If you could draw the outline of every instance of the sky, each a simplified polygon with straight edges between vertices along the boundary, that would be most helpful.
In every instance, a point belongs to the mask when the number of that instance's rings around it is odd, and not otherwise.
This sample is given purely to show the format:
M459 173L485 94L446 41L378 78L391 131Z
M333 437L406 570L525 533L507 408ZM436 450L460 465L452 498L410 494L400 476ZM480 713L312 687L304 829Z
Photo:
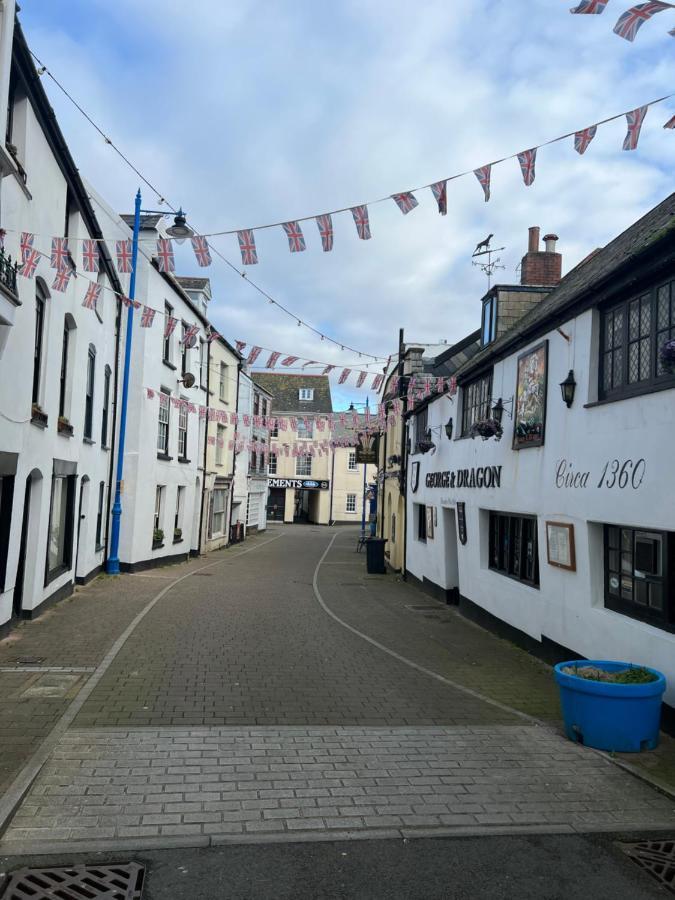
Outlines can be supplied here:
M663 96L675 85L675 39L666 33L675 25L675 10L657 14L630 44L612 33L613 24L630 2L610 3L602 16L569 15L570 0L476 0L464 4L427 0L337 0L333 2L265 0L115 0L22 0L20 18L30 47L169 203L182 206L200 233L245 228L350 207L466 171ZM625 119L603 125L583 157L575 153L571 139L538 150L535 184L525 188L516 159L494 166L489 204L473 174L448 183L448 215L440 217L429 188L416 192L419 206L404 217L391 199L369 207L372 240L359 241L350 212L334 216L335 250L324 254L315 222L303 223L308 250L291 254L281 227L256 232L259 264L246 270L252 279L301 318L339 342L382 358L396 352L400 327L408 342L453 343L478 328L486 278L470 261L476 243L492 232L504 268L495 274L498 283L517 283L529 225L558 234L564 272L617 235L671 192L675 133L661 127L675 112L675 97L648 110L637 151L622 152ZM179 275L210 275L213 291L210 318L225 337L342 367L363 368L367 359L325 342L271 305L216 257L210 269L199 269L187 245L176 254ZM47 78L44 83L79 170L117 210L129 213L140 181ZM334 407L364 402L368 391L341 388L332 382ZM214 245L241 270L236 235L214 238ZM157 210L159 198L144 186L143 207Z

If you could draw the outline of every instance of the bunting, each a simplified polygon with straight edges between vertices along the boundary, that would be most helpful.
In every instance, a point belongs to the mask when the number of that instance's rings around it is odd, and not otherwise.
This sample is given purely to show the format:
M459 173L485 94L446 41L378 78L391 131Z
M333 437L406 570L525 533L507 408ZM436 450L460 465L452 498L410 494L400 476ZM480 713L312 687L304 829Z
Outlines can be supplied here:
M518 159L524 183L527 186L531 186L535 179L535 165L537 148L533 148L517 154Z
M154 321L156 311L150 307L144 306L143 311L140 322L141 327L147 328L152 326Z
M642 106L630 112L626 113L627 127L627 132L624 140L622 149L625 151L635 150L637 147L641 128L649 106Z
M21 275L32 280L40 260L40 253L36 250L31 249L27 251L22 251L23 259L20 270Z
M199 325L189 325L185 330L181 338L180 343L182 345L188 347L191 340L196 337L199 331Z
M260 354L263 348L257 346L253 346L250 351L248 356L246 360L247 365L252 366L255 362Z
M82 246L83 268L84 272L98 273L99 269L99 254L97 241L90 239L85 239Z
M321 237L323 252L330 252L333 248L333 229L332 218L330 214L324 214L316 217L316 222Z
M292 221L283 224L282 227L287 237L290 252L301 252L306 250L306 245L303 233L299 224L297 221Z
M332 371L337 367L334 365L328 364L330 365L326 365L322 372L322 375L329 375L331 371Z
M34 233L25 232L21 232L20 239L20 248L22 260L23 262L27 254L33 252L34 237Z
M372 384L372 390L377 391L381 386L384 379L384 374L379 374L374 377Z
M207 337L207 343L211 344L215 340L222 336L214 329L210 327Z
M157 258L159 271L163 273L173 273L175 270L175 263L173 250L173 246L171 240L164 238L157 239Z
M238 241L243 265L253 265L258 263L258 260L254 235L252 229L245 229L237 232Z
M238 353L242 353L247 344L245 342L237 340L235 343L235 346Z
M98 284L93 282L89 284L82 302L82 306L91 310L95 310L101 291L101 286Z
M594 14L598 15L603 12L609 0L582 0L577 7L570 9L570 12L574 14Z
M170 316L166 317L164 332L164 338L168 338L173 332L178 322L177 318Z
M345 367L341 373L338 380L338 384L344 384L348 378L351 373L351 369Z
M132 241L129 239L115 241L116 249L117 268L120 273L130 273L132 268Z
M675 129L675 115L669 119L664 125L663 128L666 129Z
M51 249L50 266L59 272L65 269L73 270L69 258L70 254L67 238L57 237L52 237ZM56 290L62 290L60 287Z
M207 267L211 265L212 261L208 241L204 236L198 235L192 235L191 242L198 266L203 267Z
M358 388L362 387L363 384L368 373L364 371L360 371L358 376L356 384L357 389Z
M286 356L281 362L281 366L289 367L294 365L294 363L298 361L299 357L295 356Z
M69 284L73 271L70 267L57 270L56 276L52 284L52 289L59 292L65 292Z
M371 239L371 234L370 229L367 205L361 205L351 209L357 232L359 238L363 240L367 240Z
M404 192L391 195L394 201L403 214L406 215L411 211L418 206L418 202L412 192Z
M595 136L598 127L594 125L575 133L574 138L574 149L582 156Z
M431 191L437 203L439 215L447 215L447 180L444 180L431 185Z
M483 189L484 193L485 202L489 202L490 196L491 165L491 164L477 168L479 169L473 171Z
M277 351L272 351L266 365L266 369L274 369L276 365L282 354Z
M631 42L634 40L639 30L645 22L649 20L653 15L666 9L673 8L673 4L664 2L659 2L659 0L652 0L652 2L638 4L629 9L620 16L613 30L615 34Z

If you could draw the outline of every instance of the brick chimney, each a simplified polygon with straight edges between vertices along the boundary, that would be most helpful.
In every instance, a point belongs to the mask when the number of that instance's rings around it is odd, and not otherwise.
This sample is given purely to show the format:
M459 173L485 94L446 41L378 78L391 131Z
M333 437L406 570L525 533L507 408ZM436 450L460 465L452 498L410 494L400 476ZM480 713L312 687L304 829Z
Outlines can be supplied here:
M522 259L521 268L521 285L536 286L555 286L561 281L562 257L556 250L557 235L553 234L544 235L545 250L541 251L539 247L540 237L539 239L540 230L538 226L529 227L528 251Z

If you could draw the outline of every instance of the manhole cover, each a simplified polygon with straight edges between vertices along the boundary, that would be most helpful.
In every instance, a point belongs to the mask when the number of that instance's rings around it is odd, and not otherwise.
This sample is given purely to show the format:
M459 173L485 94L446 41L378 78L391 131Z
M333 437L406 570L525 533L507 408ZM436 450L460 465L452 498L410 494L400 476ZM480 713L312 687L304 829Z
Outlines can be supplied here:
M77 866L61 868L24 869L12 874L2 895L3 900L53 900L57 898L64 900L140 900L143 886L144 868L136 863L102 866Z
M52 673L45 673L38 676L21 692L21 696L27 698L64 698L70 696L77 687L82 678L80 674Z
M660 841L645 841L634 843L624 843L619 845L623 851L638 865L650 874L673 893L675 893L675 840L662 840Z

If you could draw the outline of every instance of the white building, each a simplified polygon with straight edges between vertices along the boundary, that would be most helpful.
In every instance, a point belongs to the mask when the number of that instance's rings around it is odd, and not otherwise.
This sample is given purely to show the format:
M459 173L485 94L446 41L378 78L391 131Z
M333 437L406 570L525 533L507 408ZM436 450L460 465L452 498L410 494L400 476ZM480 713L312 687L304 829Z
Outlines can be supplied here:
M410 424L411 454L408 461L407 570L431 590L458 600L461 610L550 658L610 658L654 666L668 676L667 703L675 705L675 486L672 457L675 440L675 369L662 364L660 354L667 340L675 338L675 194L671 197L573 270L509 330L499 335L491 308L484 310L483 350L458 370L459 392L454 399L444 395L418 408ZM469 433L500 414L504 437L472 440ZM562 384L575 393L569 407L562 397ZM483 302L490 305L497 296L490 292ZM452 440L445 432L452 419Z
M4 2L0 8L0 128L7 139L0 148L0 203L5 252L19 258L19 233L34 234L33 248L41 255L34 276L15 279L3 253L0 262L0 632L8 627L12 616L32 617L50 603L71 593L74 581L85 582L100 570L104 562L110 500L108 491L115 440L114 400L117 382L118 324L119 306L113 291L121 288L104 244L99 243L100 272L83 272L82 238L101 238L101 229L47 99L20 28L14 21L14 2ZM55 287L57 271L50 267L51 236L66 237L70 243L69 284L63 292ZM82 308L83 296L93 282L103 289L94 309Z
M237 539L242 539L248 531L265 531L267 518L266 513L268 494L267 467L269 456L269 431L262 421L270 417L272 409L272 395L254 382L246 369L240 371L238 393L238 421L235 448L236 457L231 522L239 527Z

